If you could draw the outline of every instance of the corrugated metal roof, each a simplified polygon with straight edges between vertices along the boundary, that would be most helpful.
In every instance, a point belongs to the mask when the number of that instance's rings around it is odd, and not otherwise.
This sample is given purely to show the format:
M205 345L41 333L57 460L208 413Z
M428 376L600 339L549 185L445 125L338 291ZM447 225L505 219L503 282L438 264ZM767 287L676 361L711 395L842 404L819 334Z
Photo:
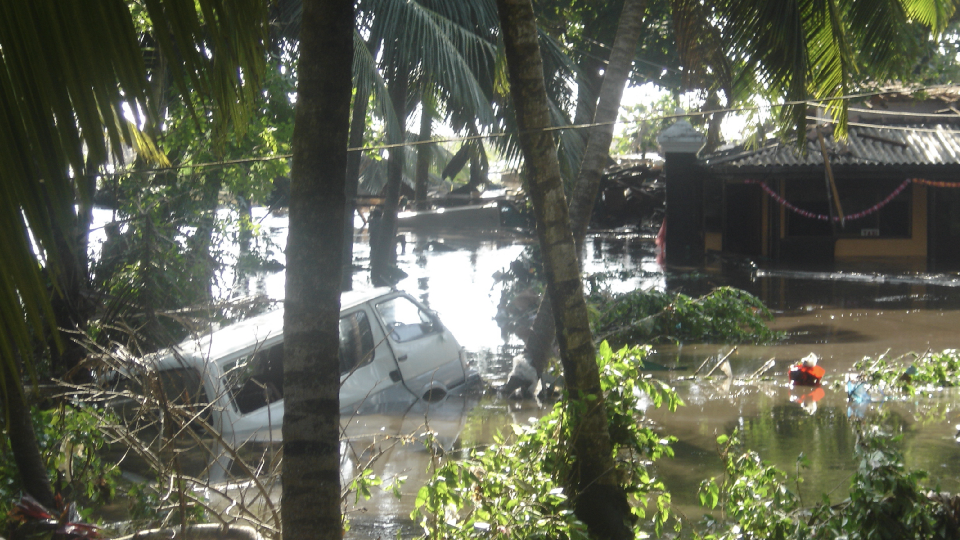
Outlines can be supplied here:
M851 126L848 132L848 139L843 142L834 141L831 133L824 135L831 165L837 166L848 165L960 165L960 125L939 125L875 127ZM824 160L816 137L807 137L805 154L801 153L795 143L771 143L760 149L747 150L742 147L727 149L699 158L705 166L727 169L766 167L787 167L822 166Z

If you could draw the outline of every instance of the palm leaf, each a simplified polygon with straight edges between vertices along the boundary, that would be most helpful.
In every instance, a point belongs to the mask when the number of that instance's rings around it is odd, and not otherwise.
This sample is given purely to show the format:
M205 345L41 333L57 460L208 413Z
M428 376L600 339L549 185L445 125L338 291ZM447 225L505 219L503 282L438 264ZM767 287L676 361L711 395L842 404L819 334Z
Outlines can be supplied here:
M488 97L474 74L479 70L483 70L493 57L493 45L467 28L418 2L397 0L372 0L364 4L373 14L374 21L371 38L383 42L385 47L406 65L413 67L412 75L429 79L438 87L444 89L448 101L455 101L459 109L464 110L482 123L489 124L493 122L493 114Z
M5 232L0 248L0 360L12 374L19 356L29 368L34 337L42 335L44 325L53 327L47 283L56 285L59 259L53 238L70 217L51 213L50 208L72 207L77 191L73 176L105 164L111 154L122 162L122 147L137 140L121 109L124 103L136 113L152 115L147 98L150 86L137 32L127 3L122 0L32 0L30 2L0 2L0 121L5 128L0 131L0 224ZM265 3L258 0L144 0L163 54L175 59L175 79L184 93L189 88L211 98L221 127L243 121L264 69Z

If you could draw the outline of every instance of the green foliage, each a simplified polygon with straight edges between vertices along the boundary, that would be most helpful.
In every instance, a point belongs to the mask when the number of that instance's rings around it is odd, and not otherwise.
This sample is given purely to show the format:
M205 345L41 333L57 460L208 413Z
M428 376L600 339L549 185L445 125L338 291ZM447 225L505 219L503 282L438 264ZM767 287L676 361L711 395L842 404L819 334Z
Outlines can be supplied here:
M754 451L741 451L738 435L718 437L718 447L725 466L725 477L719 484L714 478L701 483L700 500L705 507L721 509L720 519L710 516L705 517L703 535L696 534L697 538L724 540L755 538L846 538L850 540L917 538L960 538L953 509L957 501L925 490L923 483L927 477L926 472L906 470L903 456L897 447L900 440L873 427L860 428L856 452L859 459L858 467L850 482L849 499L833 505L826 494L814 507L805 507L798 493L789 488L790 483L801 483L800 468L805 465L803 455L798 458L797 474L794 478L762 461Z
M116 482L120 472L115 463L107 463L101 457L100 452L108 443L105 432L101 430L102 423L111 421L112 413L81 406L64 405L57 409L47 410L32 408L31 417L39 446L55 491L61 495L65 501L76 502L81 506L80 515L85 519L89 517L91 507L110 501L115 494ZM0 531L4 528L8 512L17 501L22 490L17 469L8 444L0 446Z
M290 152L293 126L293 107L289 97L295 90L291 56L285 53L286 60L272 59L261 90L253 104L256 112L245 130L224 134L217 133L216 113L197 96L189 103L171 102L157 146L175 167L161 172L127 174L102 180L98 195L114 204L116 222L107 226L108 238L95 265L95 283L114 299L126 299L104 309L110 324L124 318L127 326L139 328L146 339L145 349L151 350L186 336L182 318L157 315L214 300L216 285L223 282L222 272L234 256L228 243L240 246L236 274L268 268L275 269L279 264L270 257L277 249L250 219L249 205L265 203L273 192L274 183L289 176L289 160L276 158ZM164 336L166 343L148 343L155 336ZM224 205L236 212L217 213ZM238 160L230 165L220 162Z
M488 448L471 450L467 459L441 462L430 481L419 490L412 516L423 526L426 535L433 538L587 538L586 526L577 520L573 512L572 499L577 496L564 486L573 469L569 413L572 404L561 402L556 404L552 412L531 426L513 425L510 436L498 435ZM662 437L642 423L641 395L646 394L656 407L666 404L671 411L682 403L674 391L662 383L643 378L639 370L648 351L641 348L625 349L615 352L605 343L600 346L598 358L615 455L619 459L621 484L635 502L634 513L642 519L651 496L655 498L652 526L659 534L668 520L670 497L661 482L650 474L645 463L673 454L669 444L675 439Z
M717 438L718 449L725 468L725 476L719 484L715 479L704 480L700 487L700 503L709 508L721 508L721 519L717 520L710 516L705 516L705 527L708 532L703 538L730 540L740 538L796 538L805 525L797 514L800 504L799 496L788 488L788 479L785 473L761 460L758 454L752 451L740 452L740 441L736 432L730 437L722 435Z
M669 93L664 92L651 104L638 103L624 107L621 111L622 118L627 127L620 136L615 137L612 142L611 155L634 154L640 154L645 157L646 153L656 150L657 146L656 138L661 131L677 120L672 116L679 105L677 97Z
M599 315L594 322L595 334L617 345L632 343L671 342L771 343L782 338L782 333L770 330L765 323L774 317L758 298L744 291L730 287L721 287L700 298L695 299L683 294L674 295L657 291L635 291L593 301L600 303Z
M154 528L172 520L178 524L204 523L209 521L204 507L196 502L191 492L191 488L183 478L175 478L169 487L162 494L157 488L157 484L144 482L135 484L128 490L127 494L130 500L129 511L130 519L138 524L138 528L145 529Z
M960 353L956 350L949 349L936 353L913 354L914 359L910 366L898 359L889 360L883 355L875 359L866 357L854 364L853 370L858 373L858 380L879 387L887 388L913 395L918 391L918 387L935 388L955 387L960 383Z

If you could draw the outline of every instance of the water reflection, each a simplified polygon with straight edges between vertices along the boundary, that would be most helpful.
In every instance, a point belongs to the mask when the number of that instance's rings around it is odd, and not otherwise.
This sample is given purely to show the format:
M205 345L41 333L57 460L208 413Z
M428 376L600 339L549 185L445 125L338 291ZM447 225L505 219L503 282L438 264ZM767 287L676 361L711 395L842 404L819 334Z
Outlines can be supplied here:
M854 457L856 434L853 424L864 418L882 424L887 432L904 436L900 444L910 466L931 471L931 482L953 492L959 489L960 459L953 424L960 417L957 413L957 394L953 392L921 397L909 402L889 402L855 409L848 405L845 392L824 387L824 396L813 413L796 402L799 393L775 381L735 385L729 393L717 390L717 383L708 381L680 381L676 387L686 398L688 406L673 414L657 414L655 419L664 431L678 437L675 459L659 461L656 468L672 492L674 504L689 517L697 518L704 511L698 506L697 491L701 479L724 475L715 439L718 434L739 430L744 449L755 450L765 459L791 474L798 473L797 458L802 453L810 465L799 470L803 480L798 489L804 501L815 502L825 493L835 501L845 498L850 479L857 466Z

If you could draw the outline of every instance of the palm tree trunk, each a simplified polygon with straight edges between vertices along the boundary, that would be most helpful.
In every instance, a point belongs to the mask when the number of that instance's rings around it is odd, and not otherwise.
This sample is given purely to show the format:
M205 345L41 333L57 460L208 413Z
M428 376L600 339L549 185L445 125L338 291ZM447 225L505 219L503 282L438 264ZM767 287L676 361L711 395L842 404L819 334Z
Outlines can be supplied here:
M83 347L76 343L71 332L84 328L91 310L91 303L84 297L89 281L86 260L85 246L82 240L85 235L81 231L82 227L89 231L89 225L77 214L72 200L63 200L58 203L49 199L51 215L57 216L54 220L54 241L59 258L59 264L56 272L52 272L50 276L56 278L56 288L53 292L51 302L56 328L50 328L51 373L58 377L65 377L80 361L85 353Z
M354 217L357 207L356 200L358 193L362 154L359 150L348 153L346 174L345 195L346 199L344 211L344 233L342 259L344 267L342 278L342 291L352 290L353 268ZM355 94L351 119L349 140L348 144L350 148L362 148L365 129L366 114L369 103L371 89L367 86L358 86ZM379 41L371 53L375 58L379 50Z
M645 10L645 0L625 0L619 23L618 29L603 78L594 123L601 124L590 129L584 156L574 194L570 204L571 224L578 249L578 253L582 252L583 243L596 197L603 169L606 164L614 130L614 123L618 116L623 90L631 69L637 43L641 32Z
M550 117L546 94L534 12L530 0L497 0L507 61L511 93L517 116L520 143L529 177L529 190L534 209L548 292L555 307L554 315L565 378L572 399L576 400L588 395L596 396L582 410L571 415L576 477L567 479L575 495L575 512L594 533L603 538L628 538L632 535L623 522L632 516L625 495L618 483L594 348L584 299L577 255L562 185L554 138L546 129L550 127Z
M54 496L44 462L40 452L30 415L30 411L25 401L22 387L19 375L11 374L8 369L3 369L3 392L7 399L7 413L8 421L6 425L7 436L23 489L39 502L49 509L55 509Z
M282 505L283 539L341 539L339 452L339 316L347 152L351 89L351 65L345 59L352 58L354 13L352 0L303 0L298 77L298 90L292 148L293 156L284 310L284 386L285 410L283 425Z
M570 205L570 218L578 255L582 254L583 245L602 174L607 158L625 84L629 75L645 12L645 0L625 0L617 32L604 76L593 122L602 125L590 128L586 147L574 193ZM546 365L555 333L551 325L551 305L548 298L544 297L534 321L531 334L527 342L527 354L534 368L541 374Z
M193 238L191 249L195 260L194 264L198 265L200 279L196 285L200 290L195 291L204 295L206 301L211 301L213 297L213 284L216 273L216 264L210 252L213 241L213 235L216 223L216 213L219 207L219 196L223 181L221 171L214 169L205 176L201 194L201 202L202 214Z
M371 280L374 286L392 285L388 276L390 269L397 265L395 241L401 187L405 162L405 154L402 146L390 149L387 166L387 178L386 193L381 222L371 246ZM398 143L404 142L406 137L405 127L407 115L406 101L409 84L409 74L405 63L399 56L393 59L393 76L390 81L389 94L400 126Z
M429 167L432 150L431 145L425 144L420 144L417 148L415 196L416 209L422 210L426 208ZM425 92L421 100L421 115L420 128L418 140L422 142L429 141L431 137L433 112L428 102L429 98Z

